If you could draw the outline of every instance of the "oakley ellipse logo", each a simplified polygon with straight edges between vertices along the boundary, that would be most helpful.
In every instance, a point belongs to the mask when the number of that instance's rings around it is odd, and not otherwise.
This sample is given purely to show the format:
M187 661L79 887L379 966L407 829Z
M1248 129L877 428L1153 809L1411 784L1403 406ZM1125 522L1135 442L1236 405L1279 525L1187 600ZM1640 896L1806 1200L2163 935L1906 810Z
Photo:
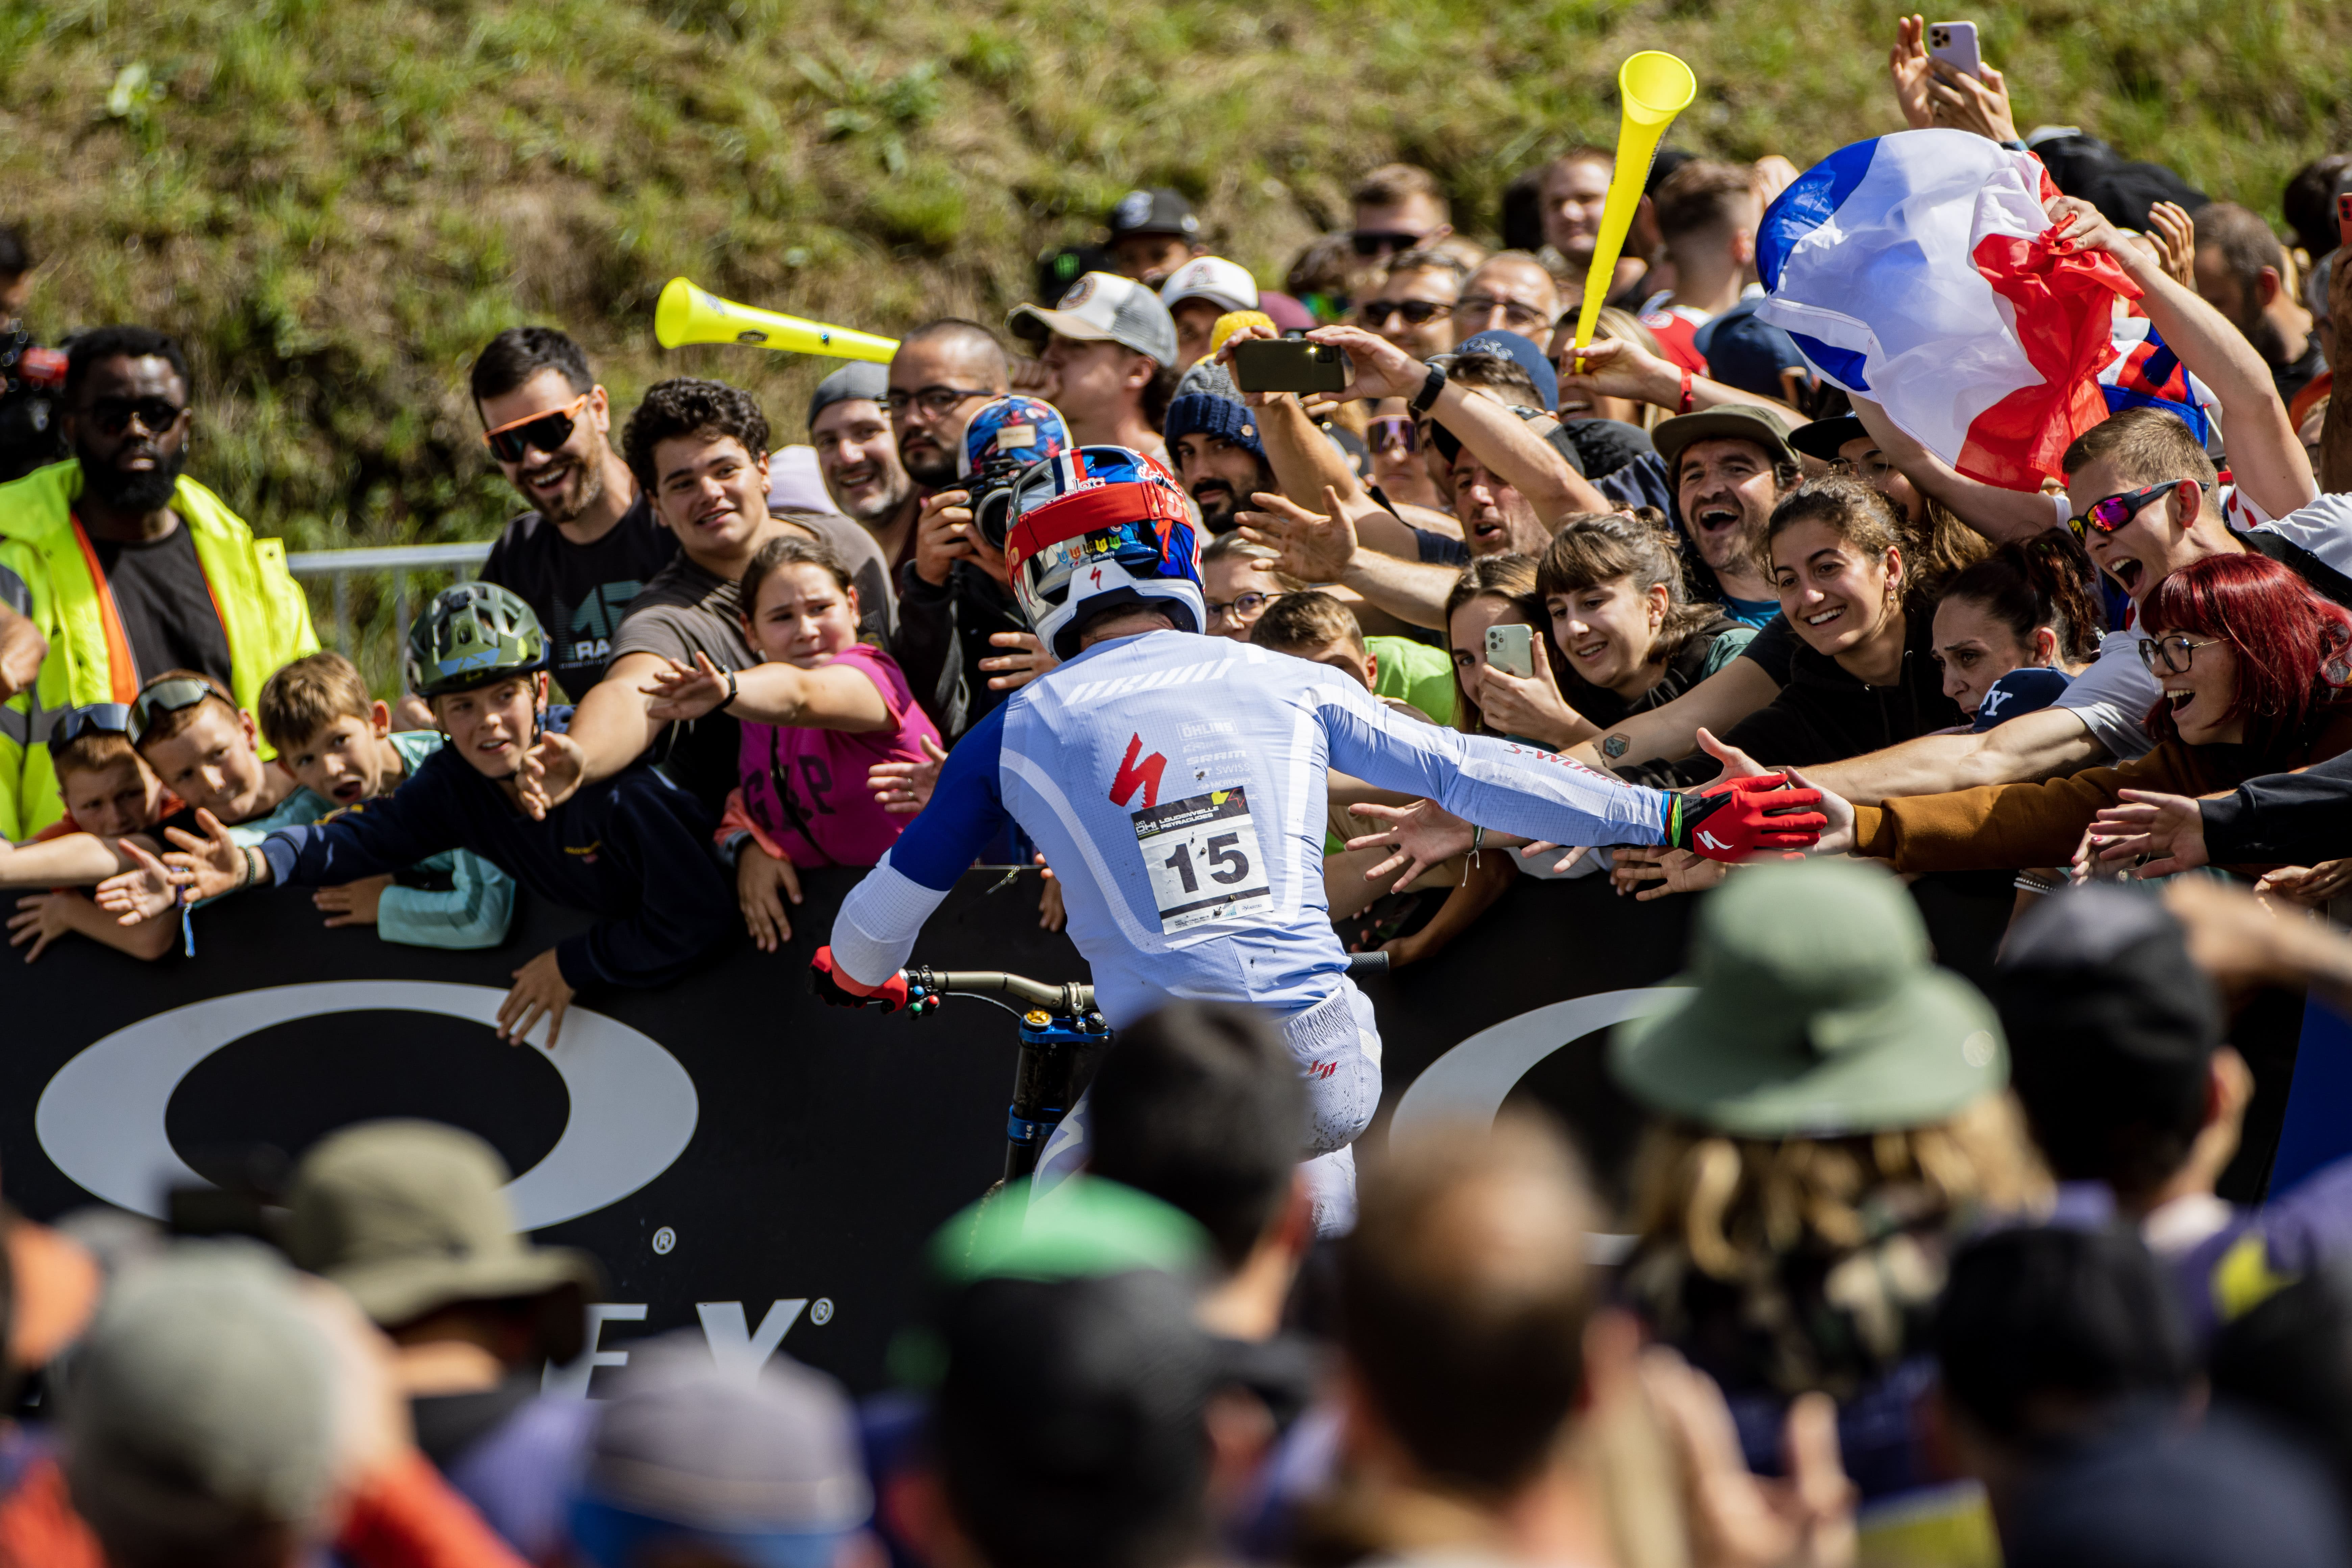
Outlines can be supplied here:
M1505 1020L1467 1037L1443 1055L1409 1085L1392 1114L1391 1132L1459 1118L1491 1122L1523 1076L1555 1052L1592 1032L1674 1005L1687 987L1656 986L1600 993L1548 1005Z
M492 1026L505 992L486 986L406 981L344 981L260 989L207 1000L154 1016L102 1037L68 1061L48 1082L37 1109L36 1128L43 1150L62 1173L95 1196L133 1212L163 1219L165 1195L173 1186L205 1184L173 1150L166 1130L166 1112L177 1086L198 1064L236 1040L269 1026L307 1017L366 1010L429 1013ZM549 1057L569 1091L570 1115L554 1148L506 1188L521 1229L538 1229L597 1211L626 1197L664 1173L688 1146L699 1120L693 1081L677 1059L650 1037L603 1015L575 1006L566 1014L560 1044Z

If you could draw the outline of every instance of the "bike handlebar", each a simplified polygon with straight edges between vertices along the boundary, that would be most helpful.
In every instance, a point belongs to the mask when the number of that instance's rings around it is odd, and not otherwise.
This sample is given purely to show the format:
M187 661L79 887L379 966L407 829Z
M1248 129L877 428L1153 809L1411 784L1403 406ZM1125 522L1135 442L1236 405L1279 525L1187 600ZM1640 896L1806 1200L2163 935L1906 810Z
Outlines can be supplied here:
M911 966L904 972L910 984L937 996L958 994L1002 998L1030 1007L1077 1016L1095 1010L1093 986L1080 984L1049 984L1003 972L944 972ZM1349 954L1348 969L1350 975L1387 972L1391 957L1383 949Z

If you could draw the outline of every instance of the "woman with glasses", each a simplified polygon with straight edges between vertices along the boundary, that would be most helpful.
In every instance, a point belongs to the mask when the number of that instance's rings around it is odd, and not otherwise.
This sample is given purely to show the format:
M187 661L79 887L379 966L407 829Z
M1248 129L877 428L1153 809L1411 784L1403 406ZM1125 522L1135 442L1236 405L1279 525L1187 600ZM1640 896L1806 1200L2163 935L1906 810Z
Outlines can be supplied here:
M1833 826L1822 847L1889 860L1900 871L2004 868L2067 863L2099 814L2129 790L2197 796L2229 789L2251 777L2304 767L2352 750L2352 614L2319 595L2292 571L2263 556L2248 553L2204 558L2167 576L2142 605L2138 655L2162 689L2147 725L2158 745L2142 759L2038 784L2011 784L1854 807L1829 796Z
M1406 397L1383 397L1374 402L1364 439L1371 459L1370 481L1387 500L1398 506L1413 506L1448 516L1448 500L1433 477L1423 455L1426 426L1411 412Z

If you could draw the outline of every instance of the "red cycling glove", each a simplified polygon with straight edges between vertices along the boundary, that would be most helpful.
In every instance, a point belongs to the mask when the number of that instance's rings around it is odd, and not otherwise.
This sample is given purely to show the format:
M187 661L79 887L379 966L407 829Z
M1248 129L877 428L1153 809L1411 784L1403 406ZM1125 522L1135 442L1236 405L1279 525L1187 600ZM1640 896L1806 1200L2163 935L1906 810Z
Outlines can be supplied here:
M1784 775L1775 774L1722 780L1694 793L1672 796L1666 844L1717 861L1735 862L1761 850L1800 850L1815 845L1829 821L1818 809L1822 797L1817 790L1797 787Z
M852 991L840 984L837 968L829 944L819 948L811 963L811 987L814 994L829 1005L856 1007L879 1005L886 1013L895 1012L908 1003L908 978L903 970L895 973L879 989L866 995Z

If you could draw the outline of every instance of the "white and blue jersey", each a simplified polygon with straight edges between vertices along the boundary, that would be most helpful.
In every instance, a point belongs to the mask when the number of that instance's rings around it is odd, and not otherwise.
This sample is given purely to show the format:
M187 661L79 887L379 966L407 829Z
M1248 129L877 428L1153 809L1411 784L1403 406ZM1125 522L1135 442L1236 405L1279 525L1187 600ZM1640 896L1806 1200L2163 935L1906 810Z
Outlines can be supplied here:
M1248 1002L1289 1017L1328 999L1344 984L1348 958L1330 923L1320 872L1328 772L1336 768L1377 786L1423 796L1490 828L1571 844L1654 844L1664 841L1668 795L1608 778L1547 752L1400 719L1343 674L1308 661L1228 640L1165 630L1097 644L1016 692L965 736L949 755L932 799L842 907L831 944L845 973L877 982L905 964L921 925L1009 815L1035 843L1063 884L1070 935L1090 966L1099 1010L1117 1029L1175 997Z

